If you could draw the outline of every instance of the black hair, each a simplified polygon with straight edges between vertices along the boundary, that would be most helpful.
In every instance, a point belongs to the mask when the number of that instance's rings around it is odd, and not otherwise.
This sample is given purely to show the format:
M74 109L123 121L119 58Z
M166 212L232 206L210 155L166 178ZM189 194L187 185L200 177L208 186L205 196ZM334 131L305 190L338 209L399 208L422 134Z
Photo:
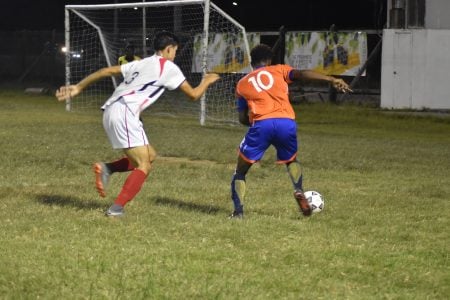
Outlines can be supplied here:
M135 47L136 48L134 44L132 43L127 43L125 46L125 50L135 51Z
M175 34L172 33L168 31L161 31L157 33L156 34L154 40L154 49L155 51L159 51L164 49L168 46L177 46L179 43L179 41Z
M272 50L268 45L264 44L259 44L252 49L250 53L251 59L251 65L254 67L261 65L266 65L267 61L271 61L274 55L273 51Z

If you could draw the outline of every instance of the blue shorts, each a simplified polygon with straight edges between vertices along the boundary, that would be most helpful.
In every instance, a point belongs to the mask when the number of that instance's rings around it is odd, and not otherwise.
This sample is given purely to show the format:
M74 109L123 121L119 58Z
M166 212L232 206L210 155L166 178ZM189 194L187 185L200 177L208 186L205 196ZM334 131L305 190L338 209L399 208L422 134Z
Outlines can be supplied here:
M276 148L277 154L277 163L286 163L292 161L296 158L298 148L297 141L297 125L295 120L284 118L275 118L273 119L268 119L255 122L249 129L241 143L239 149L239 155L248 162L254 163L262 159L264 154L271 144Z

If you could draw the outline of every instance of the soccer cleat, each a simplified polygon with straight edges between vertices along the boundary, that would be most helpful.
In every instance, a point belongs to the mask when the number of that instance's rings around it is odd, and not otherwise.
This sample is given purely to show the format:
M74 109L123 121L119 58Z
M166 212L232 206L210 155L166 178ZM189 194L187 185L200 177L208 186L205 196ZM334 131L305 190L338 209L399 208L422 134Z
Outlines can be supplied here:
M231 215L230 213L229 219L243 219L243 212L232 211L234 212Z
M242 204L238 210L234 210L232 214L230 214L229 219L242 219L244 216L243 207Z
M106 216L111 217L119 217L123 216L125 212L124 213L124 209L122 206L115 204L113 204L105 213Z
M106 187L108 183L109 177L112 174L108 167L107 167L105 163L101 162L93 164L93 169L95 173L95 184L99 194L102 198L106 196Z
M310 216L312 213L312 211L307 199L306 198L302 190L297 190L294 192L294 196L298 204L300 209L304 216Z

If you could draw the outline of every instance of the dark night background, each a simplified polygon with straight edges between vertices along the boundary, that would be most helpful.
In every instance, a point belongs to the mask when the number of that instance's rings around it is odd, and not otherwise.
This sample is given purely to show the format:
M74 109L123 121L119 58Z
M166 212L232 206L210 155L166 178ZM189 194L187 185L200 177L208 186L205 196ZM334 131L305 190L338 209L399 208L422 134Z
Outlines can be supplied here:
M381 29L384 25L386 18L386 10L387 0L284 0L271 1L249 0L235 0L239 6L232 6L232 0L215 0L214 3L244 26L247 31L276 31L283 25L289 30L327 30L334 23L340 30L369 29ZM0 30L20 30L24 29L33 30L64 30L64 5L69 4L92 4L141 2L141 1L99 0L86 1L74 0L65 1L35 0L14 0L7 3L0 12Z
M43 81L52 85L59 85L64 79L64 56L60 53L59 48L64 42L64 6L70 4L98 4L143 2L141 1L107 0L92 0L88 1L74 0L15 0L7 2L0 11L0 59L4 62L0 71L0 85L7 82ZM336 30L356 30L368 32L368 48L369 54L380 39L380 31L385 27L386 17L387 0L279 0L275 1L265 0L234 0L239 4L235 7L232 0L217 0L211 1L245 27L248 32L278 32L283 25L286 31L320 31L329 30L333 23ZM380 76L380 55L378 54L367 67L366 83L377 86ZM270 45L275 43L278 35L266 35L265 40L260 40Z

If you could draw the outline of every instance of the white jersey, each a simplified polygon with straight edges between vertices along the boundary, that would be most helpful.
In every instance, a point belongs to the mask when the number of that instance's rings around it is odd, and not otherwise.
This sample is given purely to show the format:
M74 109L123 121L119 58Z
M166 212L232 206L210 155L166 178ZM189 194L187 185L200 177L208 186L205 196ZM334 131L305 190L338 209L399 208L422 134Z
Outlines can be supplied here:
M155 54L151 57L121 65L121 71L124 78L123 82L117 87L111 97L105 103L101 108L104 109L113 103L121 99L134 114L138 115L144 110L158 99L166 89L173 90L179 87L186 79L179 67L171 61Z

